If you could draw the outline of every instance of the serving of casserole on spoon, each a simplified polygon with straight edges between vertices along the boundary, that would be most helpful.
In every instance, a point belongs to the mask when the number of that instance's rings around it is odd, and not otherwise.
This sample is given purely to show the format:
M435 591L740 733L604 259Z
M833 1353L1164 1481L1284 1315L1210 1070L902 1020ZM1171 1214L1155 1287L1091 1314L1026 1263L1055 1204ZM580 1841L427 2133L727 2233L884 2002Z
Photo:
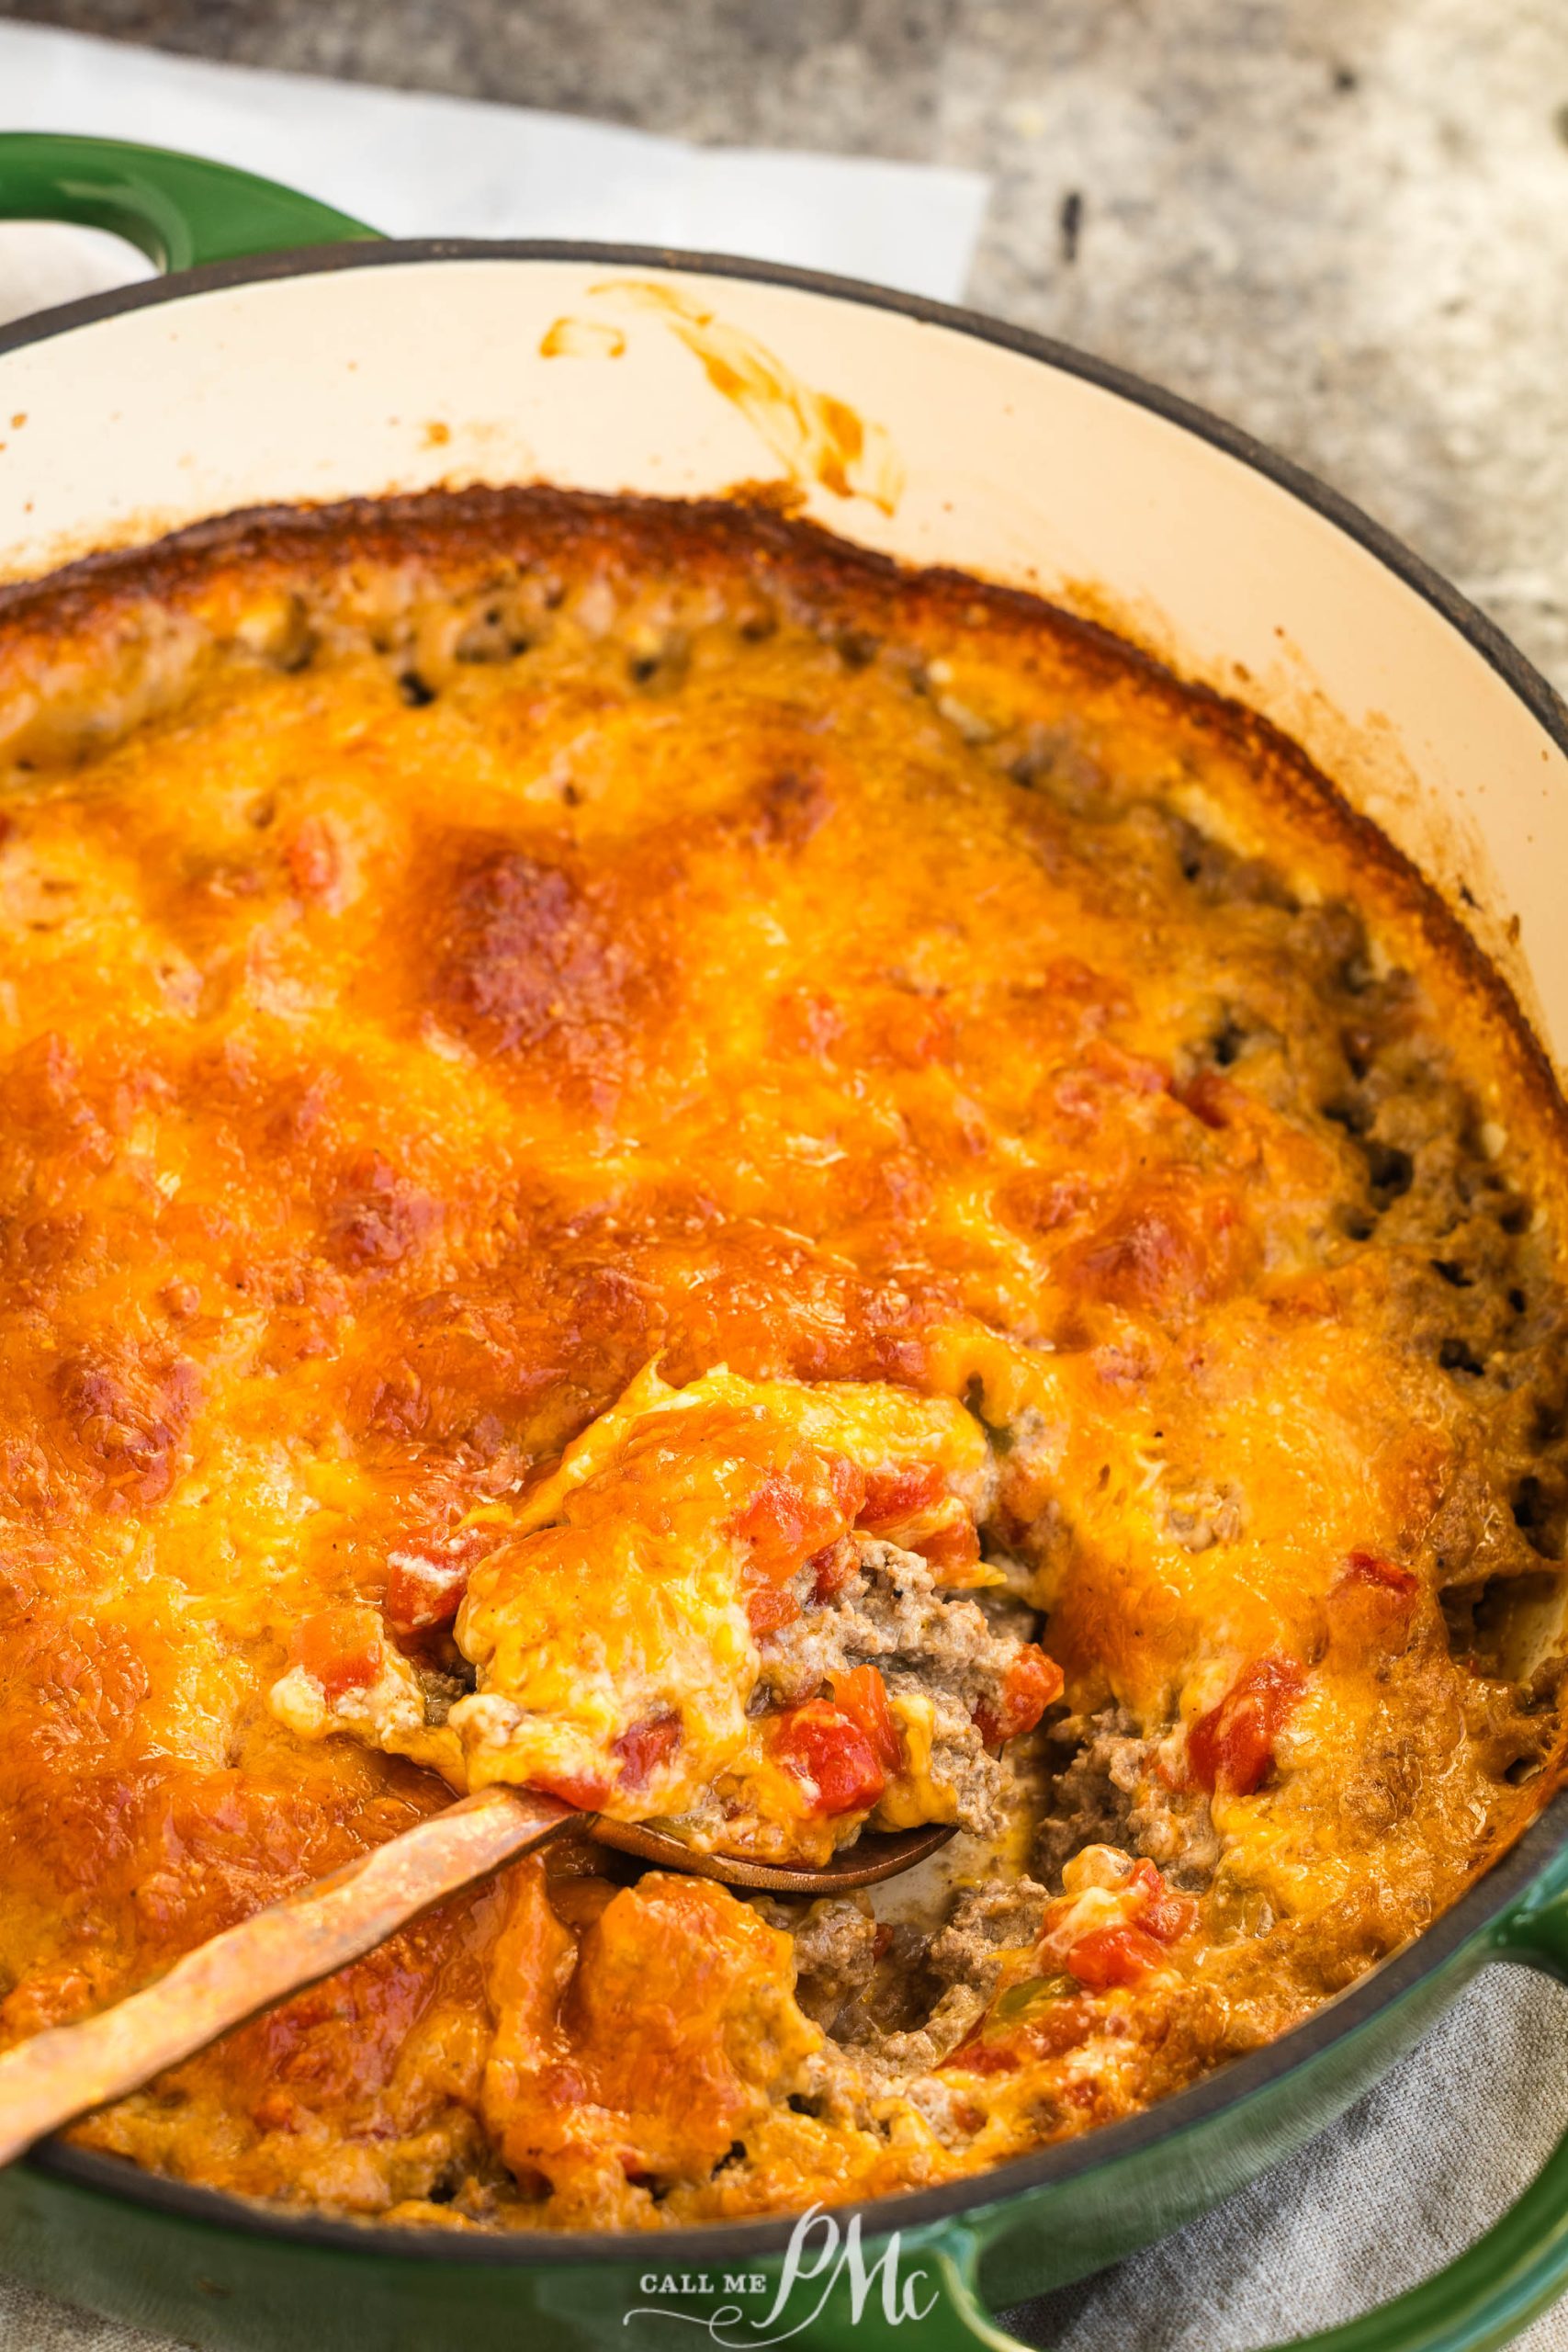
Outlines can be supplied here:
M41 2033L0 2060L0 2161L78 2113L126 2092L265 2006L345 1964L443 1895L574 1828L665 1866L783 1893L836 1894L907 1870L960 1826L986 1836L998 1827L1002 1745L1032 1726L1062 1690L1061 1670L1028 1636L1030 1617L978 1551L991 1461L983 1428L961 1405L879 1385L753 1382L718 1369L679 1389L649 1366L517 1506L478 1512L440 1560L400 1555L382 1610L346 1604L306 1619L269 1703L281 1723L310 1740L345 1735L440 1772L464 1798L347 1870L246 1920L188 1954L152 1986L87 2021Z

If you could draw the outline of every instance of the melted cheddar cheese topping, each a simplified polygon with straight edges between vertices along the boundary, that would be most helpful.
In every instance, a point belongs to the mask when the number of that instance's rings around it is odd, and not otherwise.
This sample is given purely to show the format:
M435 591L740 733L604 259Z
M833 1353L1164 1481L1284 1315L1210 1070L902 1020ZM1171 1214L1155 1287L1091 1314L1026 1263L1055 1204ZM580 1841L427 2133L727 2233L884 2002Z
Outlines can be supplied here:
M964 1589L1006 1580L980 1565L975 1523L984 1512L987 1446L980 1425L956 1403L873 1384L752 1383L719 1370L677 1390L649 1366L513 1512L484 1507L473 1531L487 1548L447 1583L459 1658L477 1671L471 1694L431 1693L369 1608L310 1618L294 1637L299 1659L268 1695L273 1714L307 1738L348 1732L441 1772L455 1788L521 1783L621 1819L668 1818L694 1844L780 1860L823 1863L863 1825L987 1824L935 1753L936 1702L909 1669L931 1633L976 1685L960 1720L971 1768L984 1744L1032 1728L1062 1679L1033 1644L998 1642L975 1607L936 1604L879 1645L906 1661L905 1686L890 1691L863 1644L879 1630L844 1624L838 1601L874 1555L906 1607L923 1589ZM434 1621L434 1593L425 1579L421 1623Z
M0 598L0 2034L11 2041L115 1997L207 1936L487 1780L523 1780L753 1851L825 1851L865 1825L962 1819L941 1869L859 1904L773 1905L577 1847L451 1901L354 1966L79 2127L84 2139L191 2179L334 2211L499 2226L650 2226L874 2195L964 2173L1141 2106L1287 2027L1426 1925L1529 1821L1557 1776L1568 1406L1561 1108L1517 1012L1427 890L1280 737L1084 624L954 575L910 575L761 512L606 503L534 491L243 519Z

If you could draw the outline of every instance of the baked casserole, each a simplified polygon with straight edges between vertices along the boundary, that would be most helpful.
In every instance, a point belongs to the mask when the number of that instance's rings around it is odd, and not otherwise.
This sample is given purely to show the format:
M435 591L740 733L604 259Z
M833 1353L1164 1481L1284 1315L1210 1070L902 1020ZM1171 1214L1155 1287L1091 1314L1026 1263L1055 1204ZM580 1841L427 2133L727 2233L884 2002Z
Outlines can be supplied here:
M1082 620L956 574L911 574L759 507L605 501L533 489L240 516L0 599L0 2028L8 2042L113 2000L198 1941L490 1780L519 1781L728 1850L820 1860L866 1829L945 1820L959 1835L913 1877L852 1901L789 1903L637 1867L583 1839L441 1906L361 1962L76 2129L86 2144L251 2198L444 2226L651 2228L863 2198L951 2178L1129 2113L1287 2029L1422 1929L1530 1820L1559 1776L1568 1427L1561 1102L1512 999L1430 890L1281 736Z

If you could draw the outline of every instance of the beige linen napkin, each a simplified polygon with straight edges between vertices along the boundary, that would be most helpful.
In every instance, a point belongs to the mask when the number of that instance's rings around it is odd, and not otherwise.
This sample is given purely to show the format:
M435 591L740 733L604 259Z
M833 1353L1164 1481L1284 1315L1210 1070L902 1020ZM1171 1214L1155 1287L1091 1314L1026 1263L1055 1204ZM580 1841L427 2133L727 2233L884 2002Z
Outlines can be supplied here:
M1568 2125L1568 1990L1514 1965L1487 1968L1420 2047L1330 2131L1201 2221L1098 2277L1010 2313L1010 2324L1027 2342L1058 2352L1256 2352L1360 2314L1419 2281L1456 2256L1520 2194ZM1568 2352L1568 2301L1544 2314L1517 2340L1521 2352Z

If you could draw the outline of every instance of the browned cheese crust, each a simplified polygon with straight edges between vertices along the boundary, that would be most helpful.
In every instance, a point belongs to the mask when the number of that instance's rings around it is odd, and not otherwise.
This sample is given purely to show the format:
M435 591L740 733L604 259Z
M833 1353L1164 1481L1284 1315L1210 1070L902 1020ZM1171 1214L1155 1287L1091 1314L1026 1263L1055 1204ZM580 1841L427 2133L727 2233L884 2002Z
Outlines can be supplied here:
M1559 1772L1559 1579L1568 1496L1562 1105L1510 999L1431 892L1278 734L1085 623L954 574L910 574L765 512L570 497L540 489L242 517L0 597L0 2036L11 2041L142 1983L194 1942L403 1828L449 1794L437 1774L349 1735L328 1703L395 1671L436 1734L474 1679L461 1637L547 1561L575 1626L615 1608L615 1488L527 1543L522 1513L566 1447L640 1378L717 1397L681 1474L773 1547L746 1605L817 1761L780 1751L788 1801L827 1807L835 1722L858 1721L907 1780L922 1708L943 1707L949 1778L1007 1826L956 1840L945 1885L807 1913L581 1850L506 1873L80 2129L86 2143L217 2187L336 2211L493 2226L658 2226L938 2182L1130 2111L1287 2028L1427 1924L1532 1816ZM595 1804L676 1771L692 1723L669 1698L599 1743ZM1039 1659L1062 1666L1066 1693L1001 1767L976 1660ZM638 1443L637 1510L671 1560L684 1543Z

